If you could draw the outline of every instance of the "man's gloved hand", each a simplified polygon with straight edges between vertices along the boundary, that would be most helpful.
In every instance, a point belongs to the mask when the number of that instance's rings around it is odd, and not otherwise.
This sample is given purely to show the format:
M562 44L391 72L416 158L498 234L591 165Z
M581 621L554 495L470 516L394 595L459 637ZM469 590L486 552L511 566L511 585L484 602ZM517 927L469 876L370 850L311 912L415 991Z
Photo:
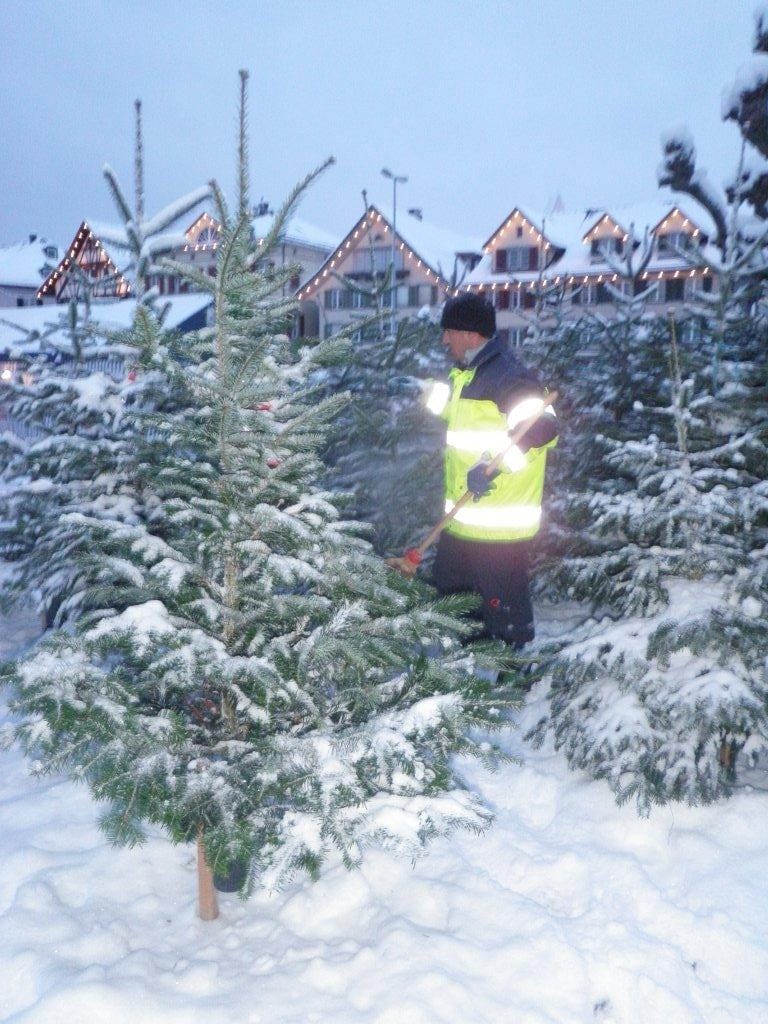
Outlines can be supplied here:
M467 473L467 488L473 495L473 500L477 501L491 492L494 486L494 480L499 474L499 469L495 470L489 475L485 475L489 460L481 460L469 469Z

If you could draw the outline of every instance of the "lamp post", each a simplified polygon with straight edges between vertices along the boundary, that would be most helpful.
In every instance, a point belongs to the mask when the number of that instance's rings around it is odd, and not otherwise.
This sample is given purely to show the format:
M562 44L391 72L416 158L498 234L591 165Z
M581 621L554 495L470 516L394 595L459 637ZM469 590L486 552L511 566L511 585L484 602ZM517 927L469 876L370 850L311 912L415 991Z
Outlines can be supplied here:
M408 181L408 177L404 175L396 175L387 168L383 168L381 174L386 178L391 180L393 184L393 211L391 257L392 276L391 299L391 310L390 327L392 336L395 337L396 325L397 293L397 281L395 265L396 247L396 222L397 210L396 201L398 184L403 184Z

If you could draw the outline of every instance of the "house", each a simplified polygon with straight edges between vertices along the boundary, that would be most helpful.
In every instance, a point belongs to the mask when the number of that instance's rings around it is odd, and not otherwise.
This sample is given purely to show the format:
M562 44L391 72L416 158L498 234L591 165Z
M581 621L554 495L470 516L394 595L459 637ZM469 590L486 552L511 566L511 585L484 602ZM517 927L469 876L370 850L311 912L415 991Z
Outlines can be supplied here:
M393 228L393 219L383 206L369 205L365 212L328 256L312 278L297 291L302 321L302 333L330 337L351 323L363 319L371 312L372 302L365 292L383 281L394 256L397 287L395 298L396 317L413 316L425 307L434 312L480 258L482 251L477 239L467 239L424 222L420 216L404 215ZM383 296L385 306L392 307L392 289Z
M37 292L37 298L42 301L51 300L59 303L66 302L73 298L79 299L84 297L86 287L90 288L92 299L116 299L127 298L131 291L129 281L120 272L110 256L102 239L97 225L83 221L58 265L52 268Z
M0 307L23 307L37 304L39 287L48 276L59 259L59 249L57 245L44 238L31 233L27 242L0 247Z
M285 296L293 294L323 263L335 245L335 237L295 215L286 221L277 245L268 256L269 265L276 267L297 266L297 271L283 287L282 291ZM216 274L216 253L219 244L220 224L209 212L202 212L189 226L184 233L186 239L185 244L168 255L177 262L194 266L211 276ZM275 215L263 201L254 209L250 227L257 242L266 237L272 228ZM189 284L168 273L160 272L150 276L148 285L157 287L161 295L175 294L190 291Z
M661 311L692 298L697 291L712 291L714 276L707 260L714 255L709 244L716 231L704 212L689 213L679 204L654 203L613 209L595 208L572 214L563 212L533 218L516 206L483 245L483 258L467 277L463 287L488 295L496 308L499 331L514 343L520 343L544 294L557 299L564 317L574 319L594 314L608 320L618 313L617 291L627 297L650 290L648 309Z

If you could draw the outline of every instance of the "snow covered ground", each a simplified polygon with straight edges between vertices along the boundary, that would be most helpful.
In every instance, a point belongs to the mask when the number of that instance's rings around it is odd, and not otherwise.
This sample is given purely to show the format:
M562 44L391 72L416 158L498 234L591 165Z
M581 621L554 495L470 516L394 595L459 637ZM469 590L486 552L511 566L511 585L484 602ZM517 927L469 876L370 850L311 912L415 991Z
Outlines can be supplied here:
M434 1024L762 1024L768 1020L768 821L764 793L748 791L717 807L660 809L646 822L631 807L617 808L606 786L571 773L550 746L536 752L522 743L522 732L541 715L541 700L534 692L507 744L526 761L494 776L472 765L465 772L497 811L496 825L483 837L463 835L437 843L415 867L374 850L356 874L333 865L314 886L303 878L282 893L257 895L246 903L222 894L220 920L205 925L195 917L195 868L192 849L176 848L160 837L135 850L111 850L96 827L97 809L84 789L59 779L34 781L18 751L0 753L0 1020L20 1024ZM28 640L35 625L19 614L0 623L0 658Z

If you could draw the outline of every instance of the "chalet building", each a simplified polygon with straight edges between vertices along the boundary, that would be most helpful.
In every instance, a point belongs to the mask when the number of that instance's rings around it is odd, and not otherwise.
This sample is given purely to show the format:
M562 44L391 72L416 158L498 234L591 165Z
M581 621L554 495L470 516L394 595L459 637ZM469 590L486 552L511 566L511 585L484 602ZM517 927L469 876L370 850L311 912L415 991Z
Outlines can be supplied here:
M87 290L91 290L91 297L95 299L111 300L127 298L131 294L130 283L118 270L100 237L98 227L83 221L60 262L49 273L37 292L38 299L42 301L69 302L72 298L83 299Z
M426 306L434 313L480 259L482 250L476 239L468 240L426 223L419 216L407 215L393 229L392 218L379 207L372 204L330 254L314 275L297 293L301 311L301 334L330 337L345 327L370 315L373 302L365 292L383 280L392 261L393 239L394 243L396 290L395 300L396 318L415 315ZM392 288L384 297L384 306L392 308Z
M268 256L270 266L283 267L296 265L299 269L283 288L283 294L290 295L303 285L310 276L315 274L335 245L336 237L297 217L291 217L286 224L277 245ZM170 257L178 262L194 266L213 277L216 272L216 252L219 242L220 224L210 213L204 212L197 217L184 233L186 240L185 244L171 253ZM170 295L189 291L189 284L168 273L159 273L151 276L147 284L157 287L161 295ZM251 224L254 238L258 241L266 237L273 225L275 216L266 203L261 203L255 209Z
M514 343L520 343L543 296L549 295L561 302L564 317L574 319L594 314L605 320L617 316L617 291L628 296L651 290L648 312L661 311L691 299L697 292L713 290L713 273L707 261L713 254L708 244L715 231L705 214L689 215L680 205L650 204L616 209L593 209L578 214L556 213L547 217L530 217L516 206L484 244L483 257L467 278L463 287L487 295L496 307L499 332Z
M59 259L59 247L45 238L32 234L27 242L0 247L0 308L33 306L39 302L38 293L41 285L48 276Z

